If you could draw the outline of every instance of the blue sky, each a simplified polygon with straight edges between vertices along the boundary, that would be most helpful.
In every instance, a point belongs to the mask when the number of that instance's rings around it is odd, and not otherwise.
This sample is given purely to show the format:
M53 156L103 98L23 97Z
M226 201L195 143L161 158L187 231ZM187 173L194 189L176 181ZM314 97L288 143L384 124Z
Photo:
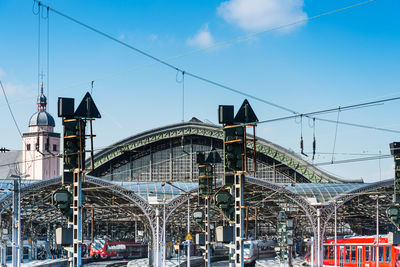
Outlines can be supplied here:
M291 27L262 34L247 40L200 51L168 61L183 69L302 113L317 110L390 97L399 96L400 68L400 20L398 14L400 2L395 0L379 0ZM90 82L94 80L93 96L103 116L95 125L97 147L102 147L145 130L182 121L182 84L176 82L176 71L170 69L67 20L50 12L49 110L56 117L55 102L58 96L74 97L79 101L90 88ZM58 10L162 59L171 58L227 41L361 2L353 0L241 0L219 1L101 1L49 0L43 2ZM31 1L1 0L0 5L0 77L5 87L18 124L23 132L28 131L28 119L36 110L38 66L38 16L33 14ZM233 104L238 108L245 97L186 76L185 81L185 120L195 117L217 123L217 105L222 104ZM341 160L389 153L388 144L399 139L398 134L362 129L339 125L335 150L335 160ZM371 107L343 112L339 116L342 121L400 130L400 123L397 119L399 101ZM323 166L324 170L344 178L362 178L367 182L393 177L393 160L389 159ZM259 125L257 135L299 153L300 124L294 120ZM316 162L330 162L336 124L316 122L317 154ZM3 95L0 95L0 113L2 118L1 147L21 149L21 140L9 114ZM291 114L257 101L249 99L260 120L266 120ZM47 19L41 18L41 69L47 74ZM308 121L303 120L303 134L306 151L310 151L313 131ZM337 112L320 117L336 120ZM61 132L60 120L56 118L56 131ZM44 80L47 89L47 76Z

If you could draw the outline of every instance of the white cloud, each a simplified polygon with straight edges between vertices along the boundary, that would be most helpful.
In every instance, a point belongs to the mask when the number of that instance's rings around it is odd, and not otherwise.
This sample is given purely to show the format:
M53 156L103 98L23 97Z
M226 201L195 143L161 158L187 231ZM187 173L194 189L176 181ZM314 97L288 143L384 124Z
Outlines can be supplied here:
M224 2L217 8L218 14L228 22L236 25L245 30L265 30L265 29L290 23L296 21L307 18L307 14L303 11L304 1L302 0L231 0Z
M213 44L214 42L213 38L208 28L208 25L207 25L198 31L196 35L188 39L187 42L189 45L201 47L207 47Z

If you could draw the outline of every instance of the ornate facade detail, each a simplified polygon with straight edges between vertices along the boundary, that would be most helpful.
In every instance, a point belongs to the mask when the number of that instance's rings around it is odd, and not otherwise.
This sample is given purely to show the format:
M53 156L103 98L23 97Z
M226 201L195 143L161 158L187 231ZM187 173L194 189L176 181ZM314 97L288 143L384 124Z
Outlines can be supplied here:
M223 140L223 133L221 128L215 125L200 123L186 122L188 123L176 124L152 130L133 136L111 146L111 148L107 148L95 155L95 169L106 163L129 151L151 144L158 141L168 139L190 135L194 135ZM277 145L260 138L259 137L256 146L257 152L282 163L297 173L306 178L311 182L317 183L322 182L328 183L335 182L343 182L343 181L324 172L316 168L311 164L304 160L298 155ZM248 146L249 150L253 148L253 144L249 142Z

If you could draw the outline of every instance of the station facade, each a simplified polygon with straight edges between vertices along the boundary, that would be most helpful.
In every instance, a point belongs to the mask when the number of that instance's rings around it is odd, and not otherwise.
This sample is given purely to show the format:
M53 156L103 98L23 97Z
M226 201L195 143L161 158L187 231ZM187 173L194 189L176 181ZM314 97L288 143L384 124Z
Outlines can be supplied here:
M215 148L223 157L222 145L223 133L219 126L204 123L194 118L190 121L162 127L134 135L115 143L94 155L94 169L88 173L84 186L87 214L85 222L86 237L110 235L114 238L128 237L149 242L153 258L163 259L164 246L171 239L182 240L187 233L187 212L193 212L197 204L198 170L195 158L197 152L208 152ZM245 202L247 208L246 237L266 239L274 237L276 230L276 215L283 209L296 220L295 232L298 237L311 236L317 240L316 251L322 251L322 239L333 232L332 217L335 212L339 218L339 233L371 234L376 229L371 211L376 201L367 194L372 191L380 191L387 198L382 198L378 209L381 217L380 228L383 233L390 230L390 223L384 216L385 210L390 204L389 196L393 186L393 180L385 181L373 184L366 184L361 180L343 180L322 171L292 152L261 138L257 137L256 148L257 171L246 175ZM54 228L66 225L66 221L61 214L52 204L51 193L61 187L61 178L47 174L40 176L35 173L30 177L41 177L42 181L36 182L29 178L24 180L22 190L23 200L22 207L25 211L23 218L24 237L35 240L50 233L54 240ZM59 150L59 135L53 134L54 120L48 112L47 125L40 125L42 121L39 113L45 111L40 110L31 118L38 123L31 123L33 132L47 133L47 138L54 137L48 144L54 144ZM12 214L10 209L12 201L11 193L3 193L0 199L0 209L3 227L7 228ZM216 189L221 188L223 175L223 164L216 164ZM224 224L224 219L217 208L213 208L215 225ZM191 219L190 226L192 234L202 231ZM12 189L6 179L1 185L3 189ZM60 171L55 167L49 167L50 173ZM251 167L255 160L250 158L248 163ZM250 143L247 148L250 152L254 149ZM52 146L47 147L44 139L44 152ZM29 149L25 139L24 148ZM39 98L39 104L44 102Z

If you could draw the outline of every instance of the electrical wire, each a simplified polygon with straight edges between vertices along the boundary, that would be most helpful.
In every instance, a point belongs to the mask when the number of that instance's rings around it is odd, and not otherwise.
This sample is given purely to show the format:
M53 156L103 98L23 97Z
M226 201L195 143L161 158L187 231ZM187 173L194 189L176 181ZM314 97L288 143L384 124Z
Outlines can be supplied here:
M337 109L324 110L317 113L311 113L301 114L298 112L291 109L260 98L214 81L190 72L184 70L144 51L126 43L104 32L86 24L63 13L48 6L41 4L38 0L33 0L40 6L41 5L61 16L71 21L88 29L105 37L153 60L158 63L162 64L177 71L185 74L191 77L213 85L258 101L288 112L294 114L292 117L303 115L307 117L310 115L322 114L331 112ZM269 30L246 36L244 39L274 30L279 29L297 24L302 23L308 20L311 20L339 12L376 1L377 0L370 0L364 2L314 16L309 18L292 23L280 26ZM363 128L379 130L384 130L386 129L367 126ZM379 101L372 101L367 105L372 105L381 102ZM352 105L347 108L357 108L361 105ZM351 123L344 123L347 125L351 125ZM242 38L237 38L236 42ZM393 130L389 130L387 131L394 132ZM329 119L324 121L329 122ZM275 119L280 121L281 119ZM337 124L340 122L334 122ZM356 126L360 127L361 125Z
M41 4L42 3L38 2L38 97L40 94L40 61L40 49L41 51L40 44L40 36L41 28L40 24L41 16L40 12L41 10Z
M151 59L158 63L162 64L177 71L183 72L184 71L187 75L210 84L217 86L253 99L281 109L289 112L293 114L298 114L298 112L274 103L262 99L243 92L213 81L182 69L148 53L124 42L106 33L78 20L67 15L61 12L46 5L41 5L45 7L57 14L102 36L107 38ZM279 26L268 30L253 34L248 35L244 37L233 40L226 43L221 43L219 46L225 45L242 40L251 38L258 35L274 30L280 29L302 23L307 21L316 19L321 17L339 12L376 1L377 0L370 0L349 6L321 14L305 19L300 20L295 22ZM36 2L40 5L40 2L36 0L33 1Z
M226 41L217 43L213 45L207 47L194 50L175 56L167 58L166 61L174 60L197 53L206 51L240 42L251 39L260 35L278 30L289 27L309 21L310 21L326 16L341 12L360 6L371 3L377 0L369 0L364 2L363 2L341 8L320 14L314 16L278 26L262 31L242 36ZM159 62L154 62L149 64L145 64L128 69L124 71L120 71L106 76L96 78L95 80L101 80L121 75L125 73L152 66ZM65 88L65 89L82 85L83 85L87 82L82 82L70 86ZM33 2L38 2L37 0Z
M46 15L47 23L47 100L48 98L47 105L47 109L50 110L49 107L50 107L49 102L50 104L49 98L50 100L50 93L49 95L50 90L49 77L50 77L49 73L50 65L49 61L50 62L49 56L50 54L49 50L50 50L49 46L50 32L49 12L49 8L46 8L47 12L47 17Z
M391 98L383 99L375 101L356 104L334 108L331 108L312 112L304 113L305 114L299 113L295 115L288 116L271 119L258 122L258 124L262 124L286 120L294 118L295 119L305 116L308 118L315 120L337 124L339 124L356 127L375 130L388 132L395 133L400 133L400 131L378 127L370 126L359 124L347 122L343 122L338 120L332 120L314 117L313 118L309 117L313 115L318 115L331 113L337 111L346 111L351 110L355 108L360 108L369 107L373 105L381 104L392 101L400 100L400 97Z
M22 137L22 134L18 125L16 121L15 117L13 113L7 97L7 95L4 88L2 83L0 79L0 84L6 101L8 108L13 120L16 127L18 131L20 136Z

